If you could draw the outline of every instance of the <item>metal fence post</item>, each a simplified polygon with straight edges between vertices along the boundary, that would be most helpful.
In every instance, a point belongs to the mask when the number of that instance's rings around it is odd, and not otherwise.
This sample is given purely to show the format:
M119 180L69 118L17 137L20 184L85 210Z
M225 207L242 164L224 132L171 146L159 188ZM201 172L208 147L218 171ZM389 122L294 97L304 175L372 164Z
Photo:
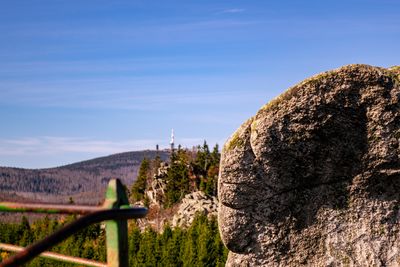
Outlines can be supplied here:
M18 267L28 262L37 256L47 257L61 261L86 265L88 266L123 267L128 266L128 252L127 219L136 219L145 217L147 213L147 209L142 207L134 207L130 206L124 187L119 180L111 180L107 188L106 195L106 200L102 206L92 206L56 204L46 203L24 203L0 202L0 211L13 212L29 212L59 214L79 214L83 215L72 222L64 226L45 238L32 244L25 248L9 244L0 243L0 249L8 251L13 251L18 253L0 262L0 267ZM102 222L106 220L106 230L107 264L90 260L53 253L46 251L80 230L93 224Z
M128 248L127 225L127 220L111 220L106 222L106 237L107 259L108 267L125 267L129 266ZM106 192L105 200L104 204L104 208L117 209L124 205L129 205L129 201L124 188L122 184L119 179L114 179L109 182Z

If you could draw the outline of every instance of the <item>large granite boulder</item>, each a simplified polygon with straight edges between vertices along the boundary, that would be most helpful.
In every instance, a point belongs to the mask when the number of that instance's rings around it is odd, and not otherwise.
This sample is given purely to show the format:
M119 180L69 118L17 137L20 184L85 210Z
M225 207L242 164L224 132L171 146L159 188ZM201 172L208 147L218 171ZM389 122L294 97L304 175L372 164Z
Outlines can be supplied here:
M400 266L400 139L400 67L387 69L363 65L350 65L312 77L291 88L283 94L260 109L256 115L244 123L225 144L222 155L219 183L219 222L222 239L230 251L226 266Z

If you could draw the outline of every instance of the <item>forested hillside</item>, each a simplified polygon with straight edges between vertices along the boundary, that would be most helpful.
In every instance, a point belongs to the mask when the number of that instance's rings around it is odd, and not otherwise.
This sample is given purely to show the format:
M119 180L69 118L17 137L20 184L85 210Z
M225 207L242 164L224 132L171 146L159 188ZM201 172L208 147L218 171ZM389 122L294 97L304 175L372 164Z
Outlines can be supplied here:
M225 266L227 251L222 242L219 234L216 216L210 213L183 214L187 217L192 216L191 224L185 226L171 225L172 218L185 195L201 191L207 197L214 198L217 194L217 184L220 156L217 144L211 151L205 141L202 146L197 146L191 150L179 148L171 153L148 153L142 157L136 181L131 186L126 188L132 202L140 202L149 208L149 213L146 219L130 220L128 233L130 266ZM61 216L52 219L45 217L30 223L28 219L23 217L20 223L0 223L0 242L25 246L48 235L75 218L71 216ZM105 234L104 229L97 225L93 225L81 231L51 250L56 252L106 262ZM102 158L62 167L63 171L83 173L95 172L101 166L110 170L124 168L127 161L125 156L133 156L126 153L113 156L112 160L119 159L118 163L112 163L110 158ZM31 262L26 266L74 266L67 264L39 258ZM150 221L155 217L163 217L162 227L155 227ZM156 198L152 198L158 189L153 186L155 182L161 185L160 195ZM10 252L0 251L0 260L10 256Z
M141 266L185 266L189 267L196 266L224 266L227 255L227 250L223 245L219 236L217 223L215 219L208 220L205 216L198 215L190 227L186 229L182 228L172 228L166 225L162 233L158 233L149 228L142 232L137 228L135 222L131 223L128 231L129 253L130 266L138 267ZM106 262L105 231L98 225L92 225L69 238L52 249L52 251L64 254L91 259L102 262ZM15 224L8 224L0 223L0 242L20 245L25 246L36 240L40 240L51 233L56 229L69 222L74 217L68 217L61 220L52 220L46 217L30 225L26 218L22 219L21 223ZM25 266L33 267L52 266L77 266L74 265L41 258L37 258ZM10 256L9 252L0 250L0 261Z
M136 178L138 169L143 158L153 159L157 155L161 160L166 160L169 155L168 151L148 151L127 152L94 159L54 168L42 169L27 169L4 167L0 167L0 200L14 200L22 197L41 201L62 202L68 201L71 196L75 202L91 204L96 204L104 198L102 193L110 178L120 178L124 184L128 186L134 182Z

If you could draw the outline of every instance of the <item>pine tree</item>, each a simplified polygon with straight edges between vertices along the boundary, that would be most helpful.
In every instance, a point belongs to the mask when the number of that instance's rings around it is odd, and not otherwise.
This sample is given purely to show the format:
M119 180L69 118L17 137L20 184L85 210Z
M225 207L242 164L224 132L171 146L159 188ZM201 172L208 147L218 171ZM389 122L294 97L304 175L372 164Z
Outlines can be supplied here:
M198 216L196 216L192 224L187 231L187 232L184 245L182 258L183 262L183 266L187 267L194 266L198 266L198 261L197 257L198 253L198 239L200 231L199 227L200 221Z
M157 266L157 261L159 257L158 252L155 245L156 243L156 233L150 228L149 228L143 233L139 249L137 253L136 262L133 263L133 266Z
M216 144L213 149L212 153L211 154L211 165L215 166L219 166L220 160L220 155L219 148L218 144Z
M181 257L182 245L184 242L184 232L179 228L175 228L172 233L172 234L171 238L169 238L164 250L162 259L161 266L175 266L179 267L183 265L183 263Z
M148 159L144 158L141 163L137 179L133 185L132 186L131 191L131 195L133 199L133 201L139 201L143 199L147 184L148 175L150 170L150 163Z
M23 215L19 228L19 233L20 239L19 244L24 247L25 247L32 243L33 241L30 224L29 223L28 219L24 216Z
M180 200L185 195L189 192L189 172L188 165L186 161L187 157L186 153L181 151L171 157L171 165L168 171L167 176L166 197L166 201L165 206L169 207Z

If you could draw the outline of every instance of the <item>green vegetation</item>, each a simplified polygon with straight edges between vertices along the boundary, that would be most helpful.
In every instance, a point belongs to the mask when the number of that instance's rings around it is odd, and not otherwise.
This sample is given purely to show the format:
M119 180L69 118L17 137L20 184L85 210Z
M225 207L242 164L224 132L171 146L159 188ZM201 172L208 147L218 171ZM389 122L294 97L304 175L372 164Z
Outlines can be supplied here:
M219 236L217 223L215 219L209 220L204 215L198 215L191 226L187 229L176 228L172 229L167 225L162 233L158 234L149 228L145 232L141 233L137 228L133 228L130 232L129 238L130 246L130 260L131 266L220 266L224 266L227 255L227 250L223 245Z
M149 174L150 168L150 162L148 159L144 158L140 166L138 175L137 179L133 185L131 190L131 194L134 201L142 200L144 198L144 194L146 189L147 182L147 178Z
M244 144L244 140L240 137L238 132L237 132L235 132L229 141L226 146L226 151L228 151L237 148L243 148ZM237 130L239 131L241 129Z
M169 162L169 167L165 178L166 184L164 207L167 208L172 206L183 198L187 194L194 191L199 190L203 191L206 195L213 196L217 196L217 182L219 170L220 154L218 145L215 145L211 152L205 140L202 146L198 146L193 150L182 149L180 148L171 155ZM146 205L147 201L144 192L148 189L161 162L160 158L157 157L153 160L144 159L141 164L138 177L131 189L131 197L133 201L143 201Z
M400 82L400 66L394 66L390 68L389 69L389 74L388 72L389 77L391 77L394 83L395 83L399 84Z
M228 251L224 246L219 235L217 222L215 218L208 219L204 214L198 214L189 228L185 228L165 226L162 232L158 233L151 228L141 231L135 222L130 222L128 234L130 266L224 266ZM192 150L183 149L180 147L170 155L170 159L166 161L169 167L164 175L166 185L163 205L165 209L171 207L178 202L188 193L199 190L210 196L217 196L217 181L219 169L220 155L217 144L211 151L205 141L202 146L198 146ZM50 219L46 217L30 224L24 216L20 224L0 223L0 242L25 246L52 233L58 228L74 219L73 215L59 219ZM105 231L98 225L92 225L74 235L52 249L52 251L63 254L106 262ZM142 201L146 206L149 201L146 197L146 193L163 160L157 155L152 159L144 158L140 165L137 179L130 189L130 196L133 201ZM25 266L77 266L69 264L41 258L37 258ZM11 253L0 250L0 260L9 257ZM69 202L74 203L71 197Z
M208 220L206 216L202 215L198 215L191 226L187 229L177 228L171 229L167 224L162 233L158 233L149 228L142 233L134 223L130 227L128 237L130 266L224 266L227 255L227 250L223 245L219 236L217 223L215 219ZM52 249L52 251L64 254L106 262L105 238L105 234L99 225L92 225L69 238L57 246ZM8 224L0 223L0 242L20 245L25 246L48 235L61 226L70 221L74 217L69 217L64 220L52 220L46 217L30 225L27 219L24 216L20 224ZM41 258L37 258L25 266L33 267L40 266L77 266L70 264ZM0 251L0 259L9 257L9 252Z
M12 224L0 223L0 242L5 243L13 244L21 246L26 246L37 240L40 240L52 233L58 228L75 219L72 215L63 219L56 220L45 217L30 225L28 221L24 216L20 224ZM91 225L66 240L52 249L52 251L64 254L101 261L106 261L105 240L105 235L99 225ZM41 258L36 258L25 266L77 266L69 264ZM0 259L6 258L11 254L8 252L0 250Z
M63 202L69 201L65 196L71 196L75 199L85 198L90 204L95 205L103 200L103 195L99 193L107 184L110 179L117 177L121 179L124 183L133 182L134 177L132 173L138 173L140 163L145 156L148 159L154 159L157 155L160 160L167 160L169 156L168 151L155 151L149 150L145 151L126 152L76 163L56 168L40 169L25 169L6 167L0 167L0 195L6 196L8 201L21 201L21 199L15 196L14 192L26 192L27 198L34 198L40 201Z
M181 199L188 193L190 192L189 187L190 186L189 181L189 163L185 151L180 150L176 154L171 155L171 162L170 167L167 174L166 180L167 182L165 196L165 206L169 207L176 203Z

